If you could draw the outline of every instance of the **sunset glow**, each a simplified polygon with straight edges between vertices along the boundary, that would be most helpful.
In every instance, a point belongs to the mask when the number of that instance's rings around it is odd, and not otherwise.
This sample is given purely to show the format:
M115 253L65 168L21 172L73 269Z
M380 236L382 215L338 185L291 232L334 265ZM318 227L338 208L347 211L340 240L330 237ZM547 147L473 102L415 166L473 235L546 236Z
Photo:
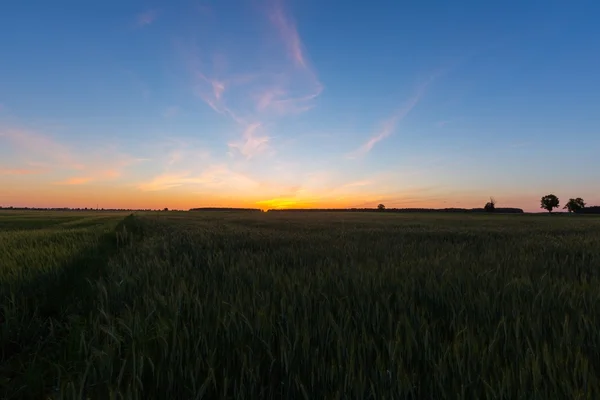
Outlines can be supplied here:
M344 2L266 0L255 2L208 2L201 7L175 2L158 9L137 1L122 7L112 2L92 12L84 3L65 11L43 2L36 10L12 1L0 19L1 36L12 39L0 42L0 206L135 208L251 207L260 209L370 207L480 207L493 195L500 206L539 211L539 197L551 192L563 199L577 196L600 206L600 136L597 112L600 107L599 55L578 45L582 34L588 43L600 37L587 12L568 5L540 10L524 5L519 13L509 13L501 5L472 7L468 13L453 8L387 3L372 7Z

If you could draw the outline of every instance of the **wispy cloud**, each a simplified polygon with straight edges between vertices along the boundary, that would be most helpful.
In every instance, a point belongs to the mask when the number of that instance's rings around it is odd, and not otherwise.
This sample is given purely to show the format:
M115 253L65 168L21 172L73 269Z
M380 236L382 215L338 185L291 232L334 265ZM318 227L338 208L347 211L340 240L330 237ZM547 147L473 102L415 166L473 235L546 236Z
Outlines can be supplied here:
M227 165L221 164L214 164L204 167L201 172L182 171L171 173L164 173L156 176L150 180L137 185L138 189L144 191L163 191L187 185L195 186L198 193L202 193L207 190L212 191L218 189L222 195L228 192L243 192L249 190L256 190L260 188L261 184L244 174L232 170Z
M264 10L266 27L272 32L270 36L279 39L279 46L272 47L264 40L249 42L248 46L254 46L253 51L262 56L250 60L238 50L231 51L230 44L220 43L216 40L199 46L180 44L180 48L188 70L193 77L192 92L214 111L231 119L241 126L242 135L238 139L228 140L228 147L234 151L229 153L234 156L239 155L247 159L266 154L265 150L273 148L266 127L276 128L285 116L302 114L315 106L315 99L323 92L323 87L310 63L294 21L285 11L281 0L270 3ZM233 64L239 69L232 74L229 68ZM211 32L212 36L218 38L217 34ZM260 126L261 135L257 134Z
M279 114L298 113L306 111L314 107L310 102L319 96L323 90L323 86L319 80L314 69L310 64L295 23L292 18L285 12L282 0L273 0L272 6L268 12L270 20L276 30L289 58L293 63L294 71L286 75L293 76L293 82L275 82L274 86L270 87L259 96L257 108L261 110L273 110Z
M61 181L54 182L54 184L61 185L82 185L87 184L93 182L114 180L119 178L123 175L121 169L126 166L131 164L129 163L119 162L115 162L112 168L104 169L85 168L85 172L89 174L85 176L77 176L71 177Z
M281 0L274 0L274 6L270 13L270 19L277 29L290 57L296 65L303 68L307 68L307 61L306 61L303 49L303 45L294 22L284 13L282 2Z
M224 83L217 80L208 78L205 74L198 70L195 73L196 82L194 86L194 93L210 106L214 111L221 113L225 113L225 108L222 104L222 96L225 89Z
M399 122L403 120L419 102L423 96L427 88L439 74L438 72L430 77L427 81L420 85L418 87L414 94L388 119L381 124L381 128L368 139L364 144L354 151L348 154L347 157L351 159L359 158L369 153L376 144L393 134Z
M250 159L269 150L269 136L257 134L257 132L261 127L261 123L255 123L248 126L244 131L241 140L235 142L229 143L229 147L236 150L248 159Z
M81 185L86 184L92 181L94 179L90 177L73 177L67 179L63 181L55 182L55 184L60 185Z
M102 177L103 178L110 179L114 179L119 178L122 174L121 170L119 169L108 169L104 171L103 171L98 175Z
M25 175L33 175L40 174L44 172L46 172L42 169L34 169L12 168L0 168L0 175L14 175L18 176Z
M170 136L166 136L162 138L157 138L151 142L142 144L138 147L138 151L151 157L152 164L163 169L164 173L171 173L173 170L182 169L186 170L201 167L207 165L211 160L211 153L202 140L188 137L184 138Z
M176 150L169 152L167 163L166 161L167 166L170 166L176 164L183 159L183 155L181 151L177 150Z
M189 172L180 172L182 173L168 174L170 173L161 174L151 179L150 181L139 184L138 188L143 191L158 191L165 190L181 186L187 183L192 183L196 180L192 179Z
M313 86L312 92L306 95L294 96L290 96L290 93L282 86L277 86L271 87L261 92L255 97L256 101L256 109L261 112L272 111L281 116L289 114L299 114L307 111L311 109L315 106L313 100L317 98L321 93L323 89L322 85L316 81L309 84Z
M42 161L68 168L79 170L83 168L83 164L77 160L68 148L47 136L26 130L20 129L6 129L0 131L0 140L4 139L16 149L16 151L21 151L28 156L26 161L34 162L38 162Z
M137 27L143 27L151 24L156 21L156 20L158 16L158 11L153 9L154 10L148 10L137 15L136 18L136 23Z
M348 153L348 158L352 159L361 157L370 152L374 145L384 139L391 135L395 129L398 122L401 119L398 114L393 116L389 119L383 123L381 129L377 133L372 136L360 147L356 150L349 154Z
M234 76L227 79L210 78L203 73L198 65L192 67L194 76L194 94L204 101L206 104L216 112L230 117L239 124L245 124L244 119L238 116L237 113L227 106L224 96L226 90L237 85L243 85L249 77L245 76Z
M21 129L0 129L0 144L11 149L14 155L19 156L20 164L27 165L27 167L12 168L13 174L17 171L31 171L65 173L77 175L71 184L80 184L89 182L93 180L106 180L115 179L121 176L123 169L143 161L143 159L120 153L110 145L84 154L72 147L64 144L49 136ZM86 182L82 181L81 175L86 177Z

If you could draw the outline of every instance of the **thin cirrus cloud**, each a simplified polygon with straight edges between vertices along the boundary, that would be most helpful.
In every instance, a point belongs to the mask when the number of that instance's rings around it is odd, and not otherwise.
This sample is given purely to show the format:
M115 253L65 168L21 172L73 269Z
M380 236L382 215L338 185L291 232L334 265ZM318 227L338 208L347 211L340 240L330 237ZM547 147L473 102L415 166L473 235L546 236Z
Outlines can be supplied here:
M323 92L323 86L318 79L315 71L310 64L296 26L291 17L286 14L281 1L274 1L264 11L266 27L271 29L279 44L277 48L265 47L266 42L260 38L248 46L254 46L254 52L262 55L251 62L235 62L240 56L238 51L219 45L219 33L211 32L216 39L210 44L218 47L218 52L205 48L181 47L188 70L192 73L194 94L216 112L232 120L241 127L241 136L236 139L227 141L231 155L238 155L246 159L276 154L267 126L273 129L285 116L305 112L314 107L314 100ZM236 70L234 74L227 71L230 64L238 66L248 65L245 70Z
M419 102L422 98L427 88L443 71L439 71L434 74L425 82L419 86L413 96L408 99L401 108L400 108L389 118L382 123L379 131L374 134L362 145L357 149L348 154L346 158L353 159L361 158L371 151L376 144L393 134L399 122L403 120Z
M270 18L272 22L278 30L283 41L292 60L299 66L303 68L307 68L306 62L303 50L303 45L294 23L288 18L284 12L282 2L279 0L275 0L272 8L269 13Z
M22 129L0 129L0 142L5 142L7 146L11 146L16 153L22 153L25 157L25 162L45 163L54 166L58 166L80 171L84 166L72 153L66 146L44 135Z
M151 179L150 181L141 183L137 186L139 190L144 191L160 191L178 187L184 185L188 183L193 183L198 181L190 176L190 172L182 172L171 174L167 173L159 175Z
M81 185L86 184L92 181L94 179L90 177L72 177L62 181L55 182L55 184L60 185Z
M139 28L144 27L150 25L155 22L158 17L158 11L156 10L148 10L138 14L136 17L136 26Z
M17 176L28 175L34 175L43 173L45 171L42 169L35 169L15 168L0 168L0 175L13 175Z
M315 71L309 64L302 40L301 39L296 26L292 18L285 13L282 0L275 0L269 12L269 18L279 35L281 41L286 50L288 57L293 63L296 76L296 83L302 86L304 93L300 94L292 93L285 89L285 86L280 84L270 88L260 97L259 105L261 109L267 109L270 105L275 110L281 114L303 112L313 107L308 103L313 100L321 94L323 90L323 86L319 80Z
M241 139L237 141L228 144L231 150L236 150L247 159L250 159L266 152L269 150L269 142L270 138L267 136L258 134L257 132L261 127L261 123L255 123L248 126L244 131Z
M183 186L194 186L199 193L209 190L211 191L218 189L222 195L227 192L241 192L253 189L255 190L261 187L260 183L242 173L233 170L225 164L212 164L204 167L200 172L184 171L169 173L164 173L157 176L146 182L136 185L139 190L148 192L157 191L163 191Z
M95 182L112 181L119 178L123 175L122 169L133 164L137 161L134 159L126 160L122 159L120 160L114 160L110 162L111 166L110 169L104 166L98 167L91 165L85 167L83 172L87 172L89 174L85 176L75 176L59 181L53 183L56 185L83 185Z
M2 175L30 175L42 173L65 175L73 175L67 178L53 182L54 184L67 185L81 185L96 181L114 180L121 177L124 169L144 160L116 152L111 146L97 149L83 156L81 151L77 151L49 136L35 132L22 129L0 129L0 144L9 148L23 166L3 170Z

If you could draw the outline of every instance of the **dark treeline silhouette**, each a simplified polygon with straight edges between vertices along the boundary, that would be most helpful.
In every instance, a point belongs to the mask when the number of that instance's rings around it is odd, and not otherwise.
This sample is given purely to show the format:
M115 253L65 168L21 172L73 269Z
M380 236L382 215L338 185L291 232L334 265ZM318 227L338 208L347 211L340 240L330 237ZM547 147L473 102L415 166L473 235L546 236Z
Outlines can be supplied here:
M381 204L376 208L324 208L302 209L272 209L266 211L268 212L368 212L391 213L431 213L435 212L440 213L482 213L491 211L488 203L485 208L445 208L441 209L423 208L386 208ZM4 207L0 206L0 210L29 211L72 211L88 212L92 211L115 212L122 212L126 211L130 212L141 211L149 212L151 211L168 212L170 209L121 209L113 208L109 209L99 208L77 208L59 207L53 208L31 207ZM259 213L263 210L252 208L201 207L191 209L188 211L205 212L209 211L212 212L242 212ZM493 207L493 213L516 214L524 213L523 209L506 207L508 208ZM591 206L572 211L576 214L600 214L600 206ZM173 211L184 211L182 210L170 210Z
M574 211L577 214L600 214L600 206L590 206L592 207L587 207Z
M582 198L579 197L575 198L570 198L566 205L562 209L567 209L569 214L573 213L580 214L600 214L600 206L595 206L587 207L585 202ZM547 210L551 215L554 208L559 208L560 204L560 200L556 195L552 194L548 194L541 198L540 203L541 208Z
M494 213L524 213L523 209L518 208L506 207L494 207ZM483 208L474 208L469 211L473 212L490 212L489 209Z
M338 208L334 209L278 209L268 210L268 212L367 212L390 213L424 213L431 212L462 213L474 213L485 212L484 208L474 208L470 209L460 208L447 208L441 209L419 208ZM523 209L515 208L495 208L495 213L524 213Z
M58 207L51 207L47 208L39 207L12 207L14 206L4 207L0 206L0 210L31 211L77 211L86 212L93 211L116 212L122 212L127 211L131 212L138 211L160 211L155 209L141 209L111 208L107 209L103 208L80 208Z
M193 208L188 211L226 211L245 212L262 212L262 210L260 209L248 208L237 208L217 207L205 207L201 208Z

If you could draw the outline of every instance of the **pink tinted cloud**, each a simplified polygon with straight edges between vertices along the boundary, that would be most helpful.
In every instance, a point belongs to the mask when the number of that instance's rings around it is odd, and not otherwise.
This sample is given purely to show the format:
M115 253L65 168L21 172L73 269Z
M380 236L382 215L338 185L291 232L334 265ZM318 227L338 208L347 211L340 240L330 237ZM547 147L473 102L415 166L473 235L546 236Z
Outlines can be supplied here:
M225 90L225 84L222 82L215 80L211 81L211 82L213 90L214 96L216 100L220 100Z
M4 138L15 146L17 150L24 151L30 157L32 162L37 162L41 159L56 165L60 165L79 170L84 167L72 154L67 147L46 136L20 129L9 129L0 132L0 139Z
M142 191L160 191L172 189L186 185L196 185L200 191L205 190L219 190L222 192L228 188L234 191L239 191L251 189L258 189L262 186L256 181L242 173L231 170L227 165L221 164L207 165L202 171L194 173L190 171L183 171L171 173L163 173L151 179L150 181L139 184L137 188Z
M0 168L0 175L15 175L19 176L24 175L33 175L42 173L45 171L42 169L34 169L4 168Z
M190 173L188 172L182 172L180 173L175 173L171 174L167 173L159 175L155 177L151 180L147 182L142 183L137 186L139 190L144 191L160 191L178 187L183 185L187 183L193 183L194 179L189 177Z
M86 172L89 172L89 174L85 176L77 176L69 178L63 181L55 182L55 184L60 185L83 185L92 182L112 180L116 179L122 176L121 168L130 164L116 161L112 168L106 169L100 169L86 168Z
M221 103L222 98L225 91L225 82L209 78L201 71L197 70L195 74L197 78L197 82L195 86L195 93L210 105L216 112L223 112L224 107Z
M116 179L122 176L121 168L130 164L126 163L117 161L111 168L107 169L102 169L86 168L86 170L89 174L85 176L78 176L69 178L63 181L55 182L55 184L62 185L81 185L86 184L92 182L112 180Z
M246 127L240 140L235 142L229 143L229 147L236 150L248 159L255 157L258 155L263 153L269 149L269 137L265 135L260 135L255 132L261 127L261 123L255 123Z
M256 108L260 111L264 110L271 106L271 105L275 100L286 93L280 88L274 87L276 88L270 88L259 94L256 98Z
M104 178L109 179L114 179L119 178L122 174L120 170L114 169L110 169L108 170L102 171L99 175Z
M200 98L217 113L229 116L231 118L236 122L240 124L245 124L244 119L238 116L237 113L230 109L226 104L224 97L224 93L229 86L244 80L239 77L234 77L229 80L221 80L207 77L206 75L197 68L195 68L194 71L195 80L194 87L194 94Z
M306 111L313 107L309 102L319 96L323 90L323 86L320 82L314 69L309 65L302 41L294 22L285 12L281 0L275 0L269 12L269 18L279 35L288 56L296 68L296 71L288 71L287 76L292 79L294 85L306 94L291 93L289 85L278 83L260 95L257 105L258 110L272 109L280 114L297 113Z
M270 24L283 46L284 51L270 53L268 57L263 56L258 59L260 65L251 71L244 71L240 74L231 75L227 73L227 68L231 63L230 58L236 59L237 54L227 54L222 47L211 56L205 56L207 50L201 52L184 46L182 50L188 66L194 77L194 93L216 112L230 117L242 125L247 125L246 120L261 120L269 116L301 113L313 107L312 101L321 94L323 87L307 59L300 36L292 19L286 14L281 1L275 1L266 12ZM254 109L244 108L248 100L253 101ZM257 50L262 49L262 42L257 42ZM236 65L251 65L240 60ZM282 57L290 61L281 62ZM232 103L239 107L232 108ZM274 71L273 65L278 65ZM224 97L229 97L229 101Z
M303 50L303 45L294 22L286 16L283 9L282 2L279 0L274 1L274 6L270 13L270 18L272 22L278 30L281 38L287 50L289 55L295 64L303 68L307 67L306 61Z
M63 181L55 182L55 184L60 185L81 185L86 184L92 181L94 179L90 177L73 177L67 179Z
M157 10L148 10L146 11L141 13L136 16L136 23L138 27L143 27L151 24L157 20L158 14Z
M322 91L321 83L313 82L314 86L312 93L307 95L294 97L289 94L282 86L277 86L269 88L256 96L256 107L258 111L274 111L279 115L294 114L298 114L309 110L314 107L312 100L319 96Z
M17 129L0 130L0 147L6 142L11 145L14 152L28 168L12 169L14 175L18 171L38 171L38 173L65 170L78 175L83 175L90 180L106 180L120 177L123 169L144 160L129 155L117 153L109 144L104 148L99 148L91 152L81 152L72 146L67 146L51 137L33 132ZM81 182L81 178L77 177L74 182Z
M265 12L269 26L282 45L277 48L264 47L264 41L257 41L257 52L261 54L263 49L270 52L253 60L239 59L239 53L227 53L227 48L214 43L204 44L202 48L191 45L180 44L180 48L185 64L193 79L193 93L216 112L230 118L242 127L243 132L239 138L227 144L231 150L230 155L241 155L248 160L271 150L268 134L259 134L259 129L264 129L263 123L286 115L302 113L314 107L314 100L321 94L323 87L309 63L299 34L294 22L285 12L281 2L277 1ZM237 71L234 75L227 72L231 65L244 68L250 65L252 69Z

